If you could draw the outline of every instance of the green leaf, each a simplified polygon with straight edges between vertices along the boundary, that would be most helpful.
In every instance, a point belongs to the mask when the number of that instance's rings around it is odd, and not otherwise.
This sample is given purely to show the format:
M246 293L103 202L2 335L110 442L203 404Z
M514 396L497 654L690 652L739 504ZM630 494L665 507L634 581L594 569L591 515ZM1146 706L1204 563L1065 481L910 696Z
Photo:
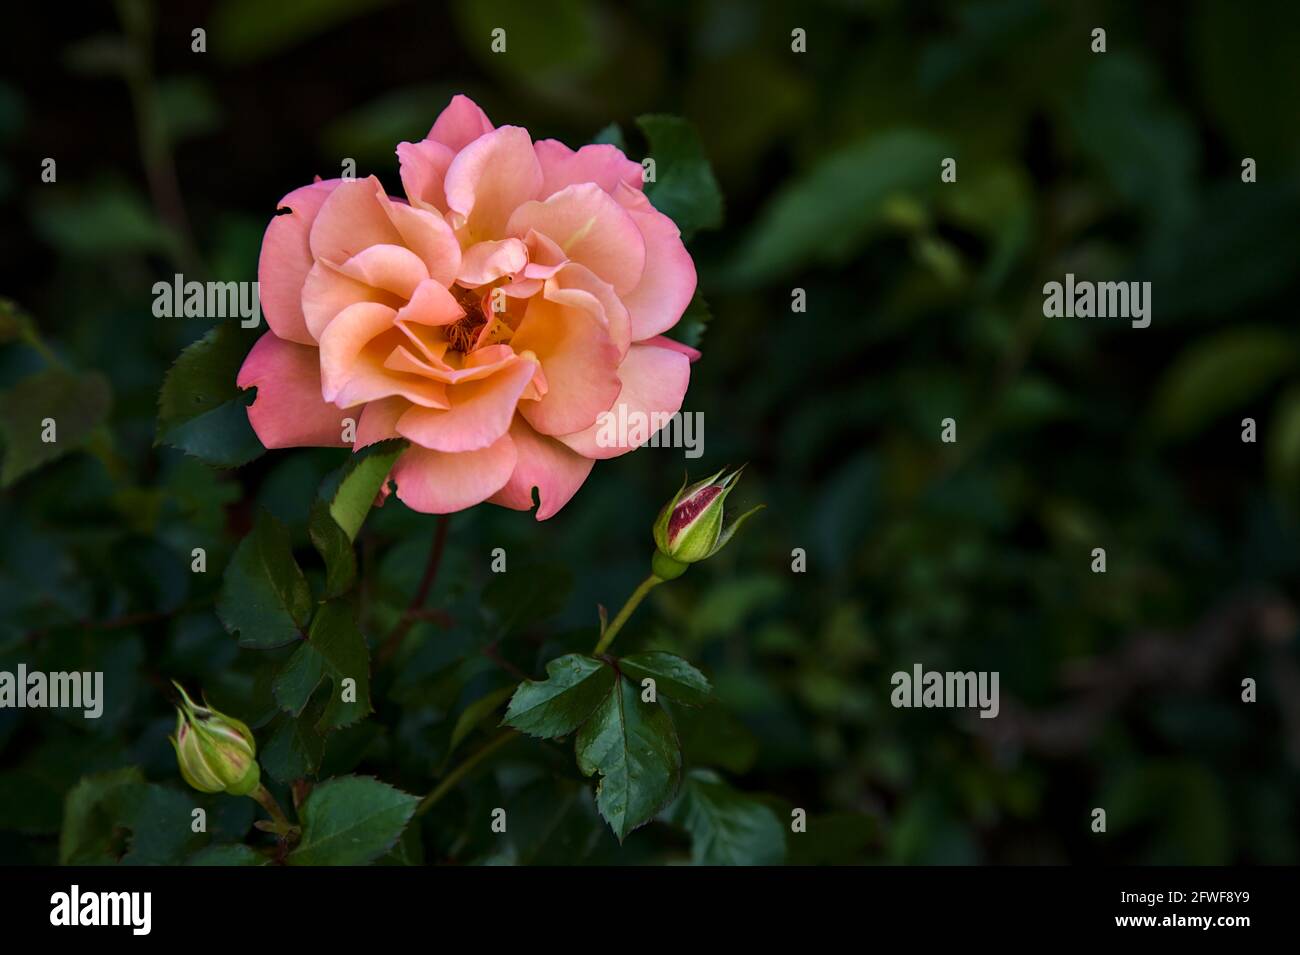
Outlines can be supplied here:
M871 231L882 224L887 201L899 194L914 197L928 195L938 188L940 160L955 153L946 141L920 130L901 129L883 132L829 152L812 170L783 187L764 209L734 267L736 277L747 282L771 283L812 263L838 265L848 261Z
M261 765L275 780L286 785L317 773L324 755L326 737L315 728L324 711L324 703L312 702L299 717L283 713L271 725L273 729L270 738L259 753Z
M1296 349L1294 338L1280 329L1265 327L1246 327L1231 329L1202 338L1184 350L1165 374L1156 394L1151 414L1156 433L1165 438L1181 438L1193 434L1222 415L1247 404L1269 387L1295 363Z
M707 302L697 291L677 324L670 330L673 338L693 348L699 348L703 336L712 317L712 312Z
M266 512L260 511L251 532L242 540L224 574L215 610L229 633L238 637L241 646L259 649L267 649L288 644L302 637L313 607L310 588L292 553L289 533L285 525Z
M365 865L388 852L396 843L416 809L419 799L371 777L346 776L329 780L315 787L301 807L302 836L299 845L287 858L290 865Z
M324 711L317 725L318 730L339 728L356 722L371 712L369 692L369 652L364 638L356 624L356 606L350 598L339 598L321 605L312 623L308 639L296 651L274 681L273 692L279 705L296 716L302 713L313 693L326 677L333 684ZM352 703L343 700L345 678L355 681L355 699Z
M610 123L597 132L590 142L594 144L609 144L615 146L626 154L626 145L622 129L618 123Z
M264 449L249 423L246 408L255 395L255 388L241 392L236 385L237 374L253 340L235 322L224 322L187 347L168 371L160 391L156 441L183 451L215 467L232 468L245 464L262 454Z
M259 866L267 864L267 859L251 847L241 844L208 845L184 861L186 866L224 867L231 866Z
M324 481L311 508L308 529L312 542L326 563L327 575L323 599L331 599L341 595L351 588L355 578L356 562L352 545L393 464L406 446L405 440L392 440L370 446L351 456L343 466Z
M655 180L644 184L645 195L656 208L674 221L686 240L700 229L718 228L723 222L723 201L721 192L702 144L694 127L684 118L667 115L644 115L635 120L648 141L650 154L654 161Z
M144 783L144 777L136 766L83 777L69 792L65 800L63 822L60 838L59 857L60 864L99 864L117 860L111 850L114 829L117 823L116 798L121 792Z
M616 677L612 668L602 662L581 654L569 654L551 661L547 666L547 679L543 681L526 680L520 683L512 698L503 722L529 735L544 738L553 738L566 735L582 724L608 695Z
M689 772L678 797L665 813L665 818L691 834L692 862L698 865L777 865L785 860L785 831L775 813L765 804L736 790L711 771L698 769Z
M662 651L653 651L622 658L619 662L619 669L636 684L648 677L655 681L656 693L687 705L702 706L711 699L712 688L706 677L688 662L680 657Z
M642 703L637 688L620 677L579 732L576 741L576 755L579 768L588 777L598 772L602 778L597 788L597 808L622 843L628 834L654 817L668 801L677 786L681 768L680 746L671 720L658 704Z
M3 437L4 455L3 466L0 470L0 487L9 487L23 476L81 446L95 429L107 418L112 400L111 388L107 378L98 372L79 374L56 368L51 368L26 377L0 396L0 433ZM47 418L53 423L52 441L45 440L49 432Z

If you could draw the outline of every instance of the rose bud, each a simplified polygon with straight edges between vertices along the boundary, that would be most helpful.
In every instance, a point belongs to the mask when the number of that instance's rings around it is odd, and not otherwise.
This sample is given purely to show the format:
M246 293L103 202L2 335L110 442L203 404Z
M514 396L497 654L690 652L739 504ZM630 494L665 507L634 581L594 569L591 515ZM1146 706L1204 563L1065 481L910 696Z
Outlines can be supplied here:
M249 795L259 787L260 769L256 759L256 745L252 733L244 723L207 707L195 705L179 684L175 684L182 697L182 706L178 708L177 733L169 738L176 752L181 775L190 786L202 792L225 792L235 796Z
M724 528L724 502L740 476L743 467L725 476L719 471L710 477L680 490L661 512L654 526L654 537L657 549L653 559L653 573L666 580L675 578L684 573L688 565L710 557L724 547L744 521L765 506L761 504L741 515Z

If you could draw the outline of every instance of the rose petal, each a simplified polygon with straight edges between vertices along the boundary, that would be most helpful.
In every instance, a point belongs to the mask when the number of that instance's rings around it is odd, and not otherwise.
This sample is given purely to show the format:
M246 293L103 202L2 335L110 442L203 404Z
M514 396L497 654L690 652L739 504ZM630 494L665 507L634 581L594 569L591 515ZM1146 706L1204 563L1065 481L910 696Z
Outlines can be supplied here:
M571 262L562 267L553 278L546 281L543 294L549 300L564 305L582 308L599 317L607 329L613 342L618 349L620 358L627 352L631 339L631 328L628 310L609 284L602 281L591 270L576 262Z
M540 140L533 145L544 175L540 196L544 199L570 185L593 182L612 195L620 182L639 190L643 183L642 166L628 159L616 146L608 144L589 144L575 151L557 140Z
M446 172L456 153L444 144L431 140L416 143L404 142L399 144L396 150L400 166L400 174L404 190L412 206L443 214L447 211L444 183Z
M369 402L364 407L357 422L355 451L374 443L398 437L395 426L398 419L413 405L404 398L395 396Z
M444 411L413 407L397 423L398 432L416 444L434 450L453 452L477 450L493 443L508 430L521 394L532 379L536 363L516 359L493 375L452 385L447 390L450 407Z
M461 266L461 247L453 231L438 213L412 207L403 202L393 200L381 191L378 198L382 207L401 236L404 244L424 262L429 276L445 285L451 285Z
M438 117L426 138L442 144L454 151L459 151L480 136L493 130L493 126L482 109L468 97L462 94L456 94L451 100L449 104Z
M505 226L513 211L536 196L541 184L542 174L527 131L519 127L505 126L479 137L460 151L447 171L445 185L448 208L460 219L452 221L464 244L506 237Z
M618 371L622 386L620 393L606 413L599 416L594 425L576 433L557 435L558 439L581 455L597 459L605 459L621 455L644 443L659 428L649 429L656 423L661 427L680 409L689 381L689 358L676 349L644 343L636 343L631 346ZM640 435L632 434L639 420L645 424ZM629 423L628 434L619 434L621 422ZM625 440L638 437L642 440Z
M288 213L276 215L266 228L259 256L258 283L261 308L271 329L280 338L302 344L312 344L314 340L307 328L303 314L301 298L306 277L313 264L308 237L319 210L341 180L327 180L294 190L280 200L276 209L289 209Z
M517 452L517 464L506 485L490 499L492 503L518 510L530 510L533 506L532 488L537 488L539 503L535 519L544 521L557 513L574 495L587 478L594 464L593 460L579 455L553 438L537 433L521 416L515 416L509 431Z
M637 286L622 296L630 314L633 340L642 341L669 329L677 323L692 299L697 281L695 266L680 237L680 232L670 218L656 210L639 191L623 187L615 195L635 222L644 239L646 252L644 269Z
M532 228L554 241L569 259L585 265L620 294L631 291L641 279L646 259L646 244L632 216L595 183L568 186L544 201L530 201L519 206L510 216L506 227L509 234L524 237Z
M310 446L346 446L343 437L343 421L348 418L356 419L361 409L355 408L342 409L325 401L322 395L318 353L316 347L285 341L269 331L257 341L241 366L237 378L238 388L258 387L254 403L246 409L250 423L263 445L269 449Z
M462 286L477 287L491 283L504 276L511 276L523 270L528 261L528 251L523 241L517 238L479 242L468 248L463 255L460 271L456 279Z
M508 432L490 446L479 450L451 453L430 450L419 446L411 446L397 459L390 476L397 485L397 497L414 510L426 513L451 513L480 503L499 491L510 478L516 463L516 450Z
M521 403L520 411L535 429L545 434L566 434L586 428L614 401L620 390L618 374L619 354L603 323L591 313L536 297L530 300L525 316L511 342L511 347L521 355L531 351L540 361L548 391L539 401Z

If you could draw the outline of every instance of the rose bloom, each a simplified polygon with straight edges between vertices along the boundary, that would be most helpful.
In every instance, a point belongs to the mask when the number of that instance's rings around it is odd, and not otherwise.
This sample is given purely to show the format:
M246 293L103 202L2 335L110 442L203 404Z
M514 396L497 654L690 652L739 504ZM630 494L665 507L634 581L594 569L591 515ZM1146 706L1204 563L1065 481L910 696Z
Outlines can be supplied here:
M696 289L696 270L673 221L653 208L642 192L642 168L612 145L589 145L575 151L552 139L533 142L526 129L494 126L472 100L456 95L423 141L397 146L405 200L389 197L377 179L319 181L288 193L265 232L259 263L260 297L270 330L254 345L237 376L240 388L258 387L248 418L265 447L344 446L346 418L355 421L355 448L399 436L410 442L391 470L398 497L418 512L449 513L486 501L526 511L538 490L538 520L552 516L574 496L596 461L633 449L597 438L601 413L669 416L680 410L696 351L661 335L677 323ZM650 435L630 428L638 444Z

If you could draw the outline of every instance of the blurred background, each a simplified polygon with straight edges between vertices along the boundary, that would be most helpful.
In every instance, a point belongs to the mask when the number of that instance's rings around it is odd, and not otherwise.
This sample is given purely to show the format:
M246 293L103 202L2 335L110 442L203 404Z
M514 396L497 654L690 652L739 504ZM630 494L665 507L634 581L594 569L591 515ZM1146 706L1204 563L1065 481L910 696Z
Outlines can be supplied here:
M74 860L178 861L189 837L148 823L189 807L169 745L173 677L274 733L252 652L238 650L210 609L223 566L260 506L287 522L304 552L310 491L341 460L339 451L270 452L237 471L216 471L154 441L158 390L167 367L209 321L152 316L152 283L173 277L254 280L261 236L280 196L351 159L399 194L395 143L421 138L452 94L469 93L494 120L578 146L617 122L635 159L645 154L636 116L675 112L695 124L725 197L724 223L691 239L709 311L685 408L705 415L704 458L651 448L599 465L575 499L548 523L486 505L451 518L447 555L430 604L450 618L420 623L401 672L376 678L377 716L330 739L323 771L365 771L419 793L448 757L457 713L559 653L589 645L598 603L616 608L646 571L652 519L683 476L749 462L733 503L769 505L725 552L654 594L619 641L681 652L710 673L720 702L681 719L688 763L709 767L782 819L801 806L813 823L762 860L822 863L1296 863L1299 849L1300 681L1295 598L1300 572L1300 353L1294 306L1300 287L1300 4L1053 2L1047 0L601 3L590 0L402 3L379 0L90 3L41 17L30 4L7 14L0 103L0 411L0 668L103 669L109 698L103 717L0 710L0 862L68 862L65 806L84 774L136 765L154 783L140 823L80 814L102 849ZM425 861L661 862L688 857L682 833L656 822L617 847L592 816L569 750L537 747L446 800L416 849ZM393 501L372 516L360 541L372 643L407 603L423 566L435 523ZM890 707L890 675L913 667L1000 672L1001 716ZM1151 327L1104 319L1043 319L1041 286L1066 274L1153 284ZM505 851L455 825L519 786L564 809L562 826L521 823ZM18 468L34 374L57 367L62 454ZM203 798L232 840L249 830L252 800ZM497 546L535 587L502 595L487 568ZM193 542L208 548L208 574L189 573ZM957 159L957 183L939 182L942 158ZM508 53L489 51L495 26L507 29ZM1093 807L1107 808L1107 833L1091 831ZM957 420L957 443L938 440L946 417ZM1242 158L1256 160L1258 182L1242 183ZM1105 54L1090 52L1094 27L1107 30ZM806 30L807 53L791 52L793 29ZM1106 573L1092 573L1094 547L1106 549ZM793 289L806 291L807 312L791 312ZM807 572L791 572L793 549L806 551ZM40 180L45 158L57 160L57 181Z

